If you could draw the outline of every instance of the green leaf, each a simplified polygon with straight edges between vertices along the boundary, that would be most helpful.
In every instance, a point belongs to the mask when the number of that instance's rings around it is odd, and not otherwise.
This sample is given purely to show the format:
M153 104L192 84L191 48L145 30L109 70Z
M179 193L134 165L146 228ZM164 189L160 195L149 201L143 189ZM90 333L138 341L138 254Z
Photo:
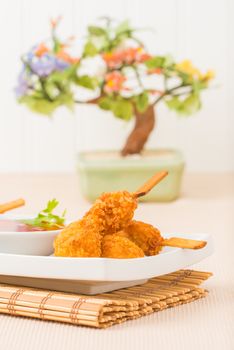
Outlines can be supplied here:
M26 104L29 108L30 109L34 112L42 114L49 116L51 116L54 111L59 105L60 104L56 101L51 102L43 98L35 98L32 96L25 96L21 98L19 102L22 103Z
M145 66L146 64L147 68L151 69L158 68L162 68L165 61L165 58L164 57L156 56L158 57L153 57L148 60L145 61Z
M131 102L125 99L121 98L117 99L119 100L115 100L111 108L114 115L119 118L127 121L130 120L133 114L133 106Z
M173 110L177 112L179 114L186 116L188 116L194 113L200 109L201 105L200 99L198 94L194 94L194 93L182 100L177 96L175 96L173 97L168 100L165 101L168 107Z
M112 104L113 106L114 101L111 97L105 96L106 97L102 97L99 101L98 104L101 109L106 110L111 110L112 108Z
M97 78L88 76L89 75L84 75L82 76L77 76L76 82L77 84L86 88L94 90L98 85L98 81Z
M202 81L197 80L193 80L192 85L193 91L196 95L197 94L202 90L206 88L207 88L207 83Z
M170 55L168 55L164 57L163 68L167 68L173 66L174 64L174 60L172 56Z
M61 93L56 99L56 100L58 104L58 106L62 106L63 105L70 109L72 112L74 107L75 102L74 101L74 97L72 93L71 92L67 92L65 93Z
M135 97L136 105L137 110L141 113L145 112L149 105L149 97L147 93L145 92L143 92L143 93Z
M176 111L180 108L181 102L178 96L175 96L169 99L165 100L165 102L168 107L169 108L173 110L177 110Z
M174 71L182 81L183 84L186 85L192 85L194 82L195 81L193 75L187 73L182 71L176 67L176 66L175 64Z
M118 35L126 32L130 30L131 29L129 23L129 21L127 20L125 20L119 24L115 30L116 35Z
M163 68L167 69L173 67L174 63L172 56L168 55L166 56L157 56L153 57L146 61L145 62L145 66L146 64L147 68L152 69L159 68Z
M57 207L59 203L56 199L53 199L49 201L48 200L47 207L42 211L48 213L52 212L56 207Z
M76 63L76 64L71 65L64 70L62 71L56 71L50 74L46 79L50 82L54 82L65 83L69 83L75 76L76 78L77 73L76 73L80 63Z
M180 113L184 115L190 115L196 112L200 109L201 105L200 99L198 95L199 94L192 94L189 96L184 100L180 109Z
M27 225L44 228L45 230L56 229L60 229L64 227L65 218L65 214L66 212L65 210L61 216L56 215L53 213L54 209L58 206L59 202L55 199L51 199L47 204L47 207L41 211L39 213L34 219L26 220L24 220L20 221Z
M104 28L96 26L89 26L88 29L89 34L92 35L97 36L101 36L106 35L106 30Z
M53 51L54 53L58 53L60 50L62 46L59 40L55 37L53 37Z
M84 54L85 57L90 56L91 56L91 57L96 55L98 52L98 51L95 45L90 41L88 41L85 45L83 54Z
M45 115L50 116L52 115L57 108L63 105L65 105L67 108L72 109L74 105L74 101L73 96L71 92L67 91L68 92L62 92L52 101L47 100L42 94L40 96L40 92L35 92L35 94L30 96L25 96L20 99L19 102L25 104L30 109L34 112Z
M58 91L57 83L52 82L48 80L47 80L44 85L44 88L48 96L52 99L56 98L56 96L57 96L59 92Z
M127 121L130 120L133 114L133 106L131 102L130 101L119 96L115 99L109 96L105 96L100 99L98 104L100 108L105 109L103 110L108 110L112 111L115 116L119 118Z

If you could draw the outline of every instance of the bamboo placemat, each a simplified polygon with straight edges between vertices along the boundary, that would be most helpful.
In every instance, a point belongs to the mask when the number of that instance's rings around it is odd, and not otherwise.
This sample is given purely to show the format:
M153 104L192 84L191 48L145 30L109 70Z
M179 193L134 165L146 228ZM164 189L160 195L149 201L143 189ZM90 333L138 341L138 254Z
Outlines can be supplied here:
M191 270L180 270L173 273L153 278L143 285L131 287L107 293L90 296L65 293L15 286L4 284L0 284L0 313L37 318L43 320L50 320L85 326L100 328L104 328L130 320L138 318L157 311L191 302L195 300L206 296L208 291L198 286L210 277L213 273Z

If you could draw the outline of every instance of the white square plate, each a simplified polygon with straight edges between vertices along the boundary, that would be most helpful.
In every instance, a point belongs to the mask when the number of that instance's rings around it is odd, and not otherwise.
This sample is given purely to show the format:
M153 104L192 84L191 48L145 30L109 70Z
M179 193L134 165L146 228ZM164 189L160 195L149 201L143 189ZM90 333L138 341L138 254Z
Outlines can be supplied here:
M203 240L208 243L204 248L197 250L165 247L158 255L148 257L131 259L91 258L72 258L48 256L19 255L13 254L0 254L0 282L5 283L57 290L88 294L95 294L144 283L150 278L169 273L182 269L197 263L212 254L213 250L213 244L212 237L207 234L174 234L164 234L165 239L174 236L198 240Z

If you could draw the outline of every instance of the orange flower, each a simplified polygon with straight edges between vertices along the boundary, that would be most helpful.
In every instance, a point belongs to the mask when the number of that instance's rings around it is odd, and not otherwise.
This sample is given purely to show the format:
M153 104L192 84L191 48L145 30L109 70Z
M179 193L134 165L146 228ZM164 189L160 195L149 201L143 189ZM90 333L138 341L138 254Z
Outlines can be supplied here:
M137 62L141 63L147 60L152 57L150 55L146 53L142 47L137 47L139 48L130 48L125 50L124 53L123 52L125 62L130 64L134 62L134 61Z
M79 58L75 58L70 56L68 53L63 50L61 50L57 53L57 57L64 61L68 63L73 64L77 63L79 60Z
M108 53L104 53L102 56L108 67L112 69L114 68L118 68L122 63L123 59L122 54L119 52L106 52Z
M102 56L108 67L112 69L117 68L124 64L131 64L135 62L141 63L146 61L147 60L152 57L150 55L146 53L142 47L138 47L136 48L129 48L112 52L108 52L103 54Z
M58 16L58 17L54 19L52 17L50 20L51 26L53 29L56 28L60 21L61 21L62 17L63 16Z
M106 83L104 88L107 93L113 92L117 92L123 88L123 84L126 79L119 71L114 71L112 72L107 74L105 78Z
M43 56L43 55L49 51L49 50L45 44L43 43L39 44L39 45L35 51L35 55L39 57Z
M136 60L138 49L134 48L129 48L125 50L123 54L124 56L124 60L125 62L130 64L131 63Z
M140 58L140 62L144 62L150 59L152 56L146 53L142 53L144 54L141 54Z
M162 73L162 69L160 68L153 68L155 69L150 69L146 72L149 74L161 74Z

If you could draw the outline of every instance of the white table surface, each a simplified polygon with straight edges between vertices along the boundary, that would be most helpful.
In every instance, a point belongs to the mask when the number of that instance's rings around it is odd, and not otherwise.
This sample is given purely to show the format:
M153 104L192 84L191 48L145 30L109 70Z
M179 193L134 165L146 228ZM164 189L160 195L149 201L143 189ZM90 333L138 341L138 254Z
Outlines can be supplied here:
M234 175L228 174L191 174L185 176L182 197L173 203L141 204L136 213L136 218L155 224L164 232L207 232L213 234L215 245L215 254L192 268L213 272L214 276L204 284L211 291L207 297L196 302L157 313L104 330L99 330L24 318L0 315L0 350L45 350L73 350L77 349L86 350L145 349L149 350L162 349L174 350L193 349L218 349L229 350L234 349L234 184ZM67 207L70 218L79 218L90 205L80 196L77 176L70 174L14 175L8 174L0 174L0 197L2 202L23 196L27 202L27 206L16 210L17 213L31 213L40 210L48 199L55 197L62 203L61 208Z

